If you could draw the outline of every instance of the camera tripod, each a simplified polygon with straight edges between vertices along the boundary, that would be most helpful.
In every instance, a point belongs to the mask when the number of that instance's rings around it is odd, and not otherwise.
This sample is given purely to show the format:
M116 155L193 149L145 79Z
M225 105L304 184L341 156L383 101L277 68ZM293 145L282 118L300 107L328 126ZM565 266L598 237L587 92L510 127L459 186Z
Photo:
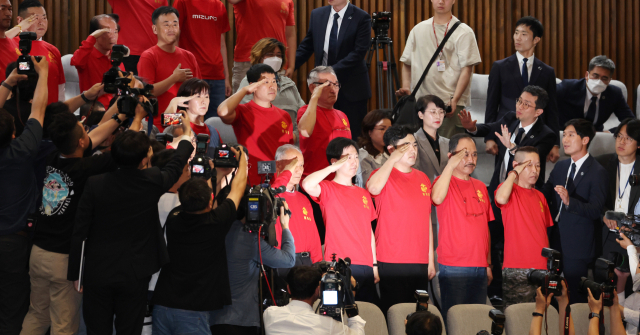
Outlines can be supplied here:
M376 33L372 39L369 51L367 57L367 68L370 68L371 62L375 53L377 66L376 77L378 104L378 108L385 108L392 109L396 103L395 93L397 88L401 88L393 49L393 41L385 34L380 34ZM383 76L383 71L386 71L386 79ZM383 104L386 96L387 105ZM381 59L379 53L382 50L382 57ZM386 81L386 86L384 83Z

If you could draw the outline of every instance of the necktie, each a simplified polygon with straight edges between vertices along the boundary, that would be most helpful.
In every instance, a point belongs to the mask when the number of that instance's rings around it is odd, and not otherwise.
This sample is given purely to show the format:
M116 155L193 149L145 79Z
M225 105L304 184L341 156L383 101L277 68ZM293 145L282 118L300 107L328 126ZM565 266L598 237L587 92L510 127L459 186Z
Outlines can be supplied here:
M529 82L529 80L527 64L528 59L527 58L523 58L523 63L521 72L523 87L524 87L528 86Z
M521 127L516 135L514 143L517 145L515 146L519 146L523 136L525 132L525 129ZM507 167L507 173L512 170L513 170L513 164L514 157L513 155L509 155L509 161Z
M330 34L329 38L329 42L328 55L327 65L332 65L336 63L337 52L338 44L338 20L340 17L338 13L335 13L333 23Z
M574 186L573 182L574 180L576 166L575 163L572 162L569 176L567 179L565 187L570 194L572 190L573 190Z
M596 105L598 98L597 96L593 96L591 99L591 103L590 104L587 112L586 119L595 123Z

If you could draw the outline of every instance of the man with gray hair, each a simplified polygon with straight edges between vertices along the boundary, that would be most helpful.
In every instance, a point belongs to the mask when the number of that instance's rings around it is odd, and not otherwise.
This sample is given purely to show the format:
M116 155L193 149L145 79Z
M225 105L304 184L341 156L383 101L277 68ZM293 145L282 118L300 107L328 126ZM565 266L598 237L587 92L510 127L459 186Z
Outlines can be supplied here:
M615 63L604 55L600 55L591 59L584 79L565 79L557 87L557 101L559 113L559 124L563 124L572 119L583 118L592 122L597 131L614 131L615 128L604 130L603 124L608 120L613 112L620 121L630 117L635 118L622 93L621 89L610 84L615 68Z

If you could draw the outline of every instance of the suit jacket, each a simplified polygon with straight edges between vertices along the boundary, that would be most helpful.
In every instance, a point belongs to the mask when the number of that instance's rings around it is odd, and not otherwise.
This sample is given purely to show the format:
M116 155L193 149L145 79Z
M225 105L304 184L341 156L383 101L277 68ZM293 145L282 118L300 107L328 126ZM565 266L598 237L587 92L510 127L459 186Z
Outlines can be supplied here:
M501 119L505 115L510 112L516 110L516 101L520 96L524 88L521 75L520 68L515 52L513 55L504 59L494 62L490 72L487 95L485 121L487 123L491 123ZM556 101L556 77L554 69L541 61L535 56L533 66L529 82L530 85L535 85L545 89L549 96L549 102L540 118L558 137L561 123L558 122L559 115L559 107ZM556 144L559 144L559 137L558 138Z
M562 81L558 86L558 105L560 112L560 124L563 124L572 119L577 118L585 118L585 114L584 109L587 92L586 83L586 78L580 79L567 79ZM621 122L628 117L635 118L622 93L621 89L613 85L608 85L606 89L601 94L598 104L597 120L593 123L597 131L602 131L604 123L608 120L613 112Z
M354 102L371 98L371 92L368 71L366 66L365 57L370 47L371 35L371 17L367 12L349 3L341 24L338 36L338 50L335 64L327 64L332 66L341 84L339 98L343 97L348 101ZM332 6L324 6L313 10L310 17L309 28L307 34L299 45L296 54L296 69L305 64L311 55L315 55L315 67L322 64L326 31Z
M617 154L613 153L611 154L606 154L596 157L597 162L604 167L607 172L608 182L609 180L608 190L604 205L603 212L614 210L617 190L617 185L616 183L619 160ZM627 214L634 215L634 209L640 197L640 186L631 186L629 183L630 190L630 194ZM634 166L634 173L640 172L640 160L636 159Z
M500 177L501 165L504 164L505 154L507 149L495 135L495 132L501 133L501 125L506 124L511 134L518 132L518 126L520 122L516 117L516 113L512 111L508 113L500 120L496 122L484 124L476 124L477 130L475 137L486 137L486 140L492 139L498 144L499 152L495 159L495 166L493 175L488 189L491 197L494 198L494 192L500 184ZM521 141L520 146L532 146L538 148L540 159L540 175L536 184L536 188L540 189L544 183L546 158L550 151L556 143L556 135L550 128L538 119L528 132L525 135Z
M158 212L158 202L161 196L177 182L194 148L189 141L180 141L174 157L163 169L156 167L142 170L136 169L121 169L89 178L79 203L72 237L67 279L71 281L77 280L79 275L82 243L86 238L85 251L84 285L103 285L120 282L136 281L150 276L169 260Z
M571 162L571 158L560 161L556 164L542 190L547 200L552 217L556 219L561 203L563 207L557 224L563 256L572 259L586 259L590 261L596 256L598 246L601 242L600 231L602 211L608 191L608 180L606 171L596 160L593 156L589 156L574 176L574 187L568 190L570 198L569 206L564 206L560 197L553 188L558 185L565 186Z

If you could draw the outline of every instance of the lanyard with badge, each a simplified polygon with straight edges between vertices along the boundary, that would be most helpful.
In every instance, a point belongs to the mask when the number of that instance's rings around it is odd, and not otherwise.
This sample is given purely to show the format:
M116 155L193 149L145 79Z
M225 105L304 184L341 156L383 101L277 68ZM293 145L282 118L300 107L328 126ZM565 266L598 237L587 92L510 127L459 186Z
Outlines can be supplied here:
M439 57L436 62L437 69L440 73L441 72L445 71L446 65L445 66L446 62L443 58L443 52L441 51L439 55ZM435 39L436 47L437 49L439 46L439 44L436 32L435 25L435 17L433 21L432 20L433 31ZM447 34L449 25L452 20L453 16L452 16L447 24L444 35L445 37Z
M622 203L622 199L624 196L627 188L629 184L629 180L634 171L635 167L636 166L632 167L631 171L624 188L620 194L620 190L621 188L620 185L620 177L621 179L620 172L620 163L619 163L617 168L618 188L618 195L616 198L616 203L615 205L616 211L622 211L623 209Z

